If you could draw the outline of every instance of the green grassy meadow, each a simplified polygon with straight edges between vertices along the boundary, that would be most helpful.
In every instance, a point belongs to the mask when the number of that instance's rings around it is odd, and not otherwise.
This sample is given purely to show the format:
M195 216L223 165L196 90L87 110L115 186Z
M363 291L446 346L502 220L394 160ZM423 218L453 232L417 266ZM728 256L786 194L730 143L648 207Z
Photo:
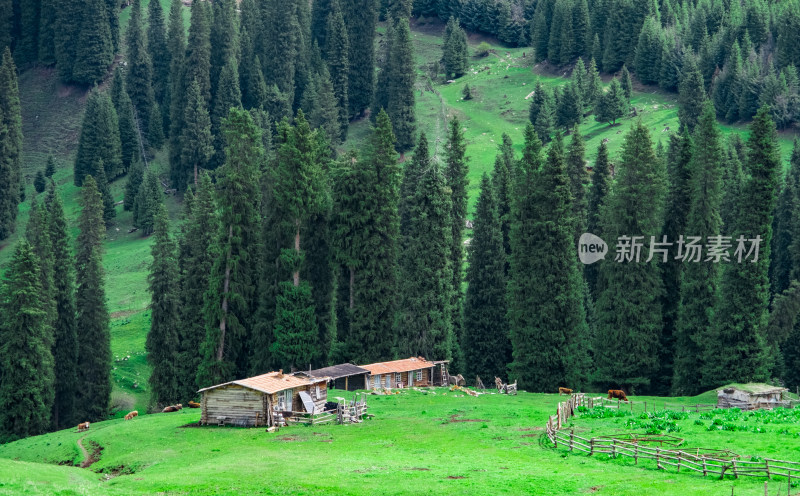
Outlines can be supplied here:
M187 426L199 420L200 410L183 410L177 413L148 415L128 421L117 419L95 424L85 434L67 430L0 446L0 494L126 494L411 495L431 494L486 495L567 495L591 493L621 495L727 495L733 486L737 495L763 495L763 479L717 480L685 473L633 467L619 460L573 454L548 447L543 428L547 418L563 398L555 394L483 395L476 398L437 388L434 394L407 390L392 396L368 396L368 403L375 418L355 425L291 426L269 434L263 428L252 429ZM688 446L718 446L744 453L799 459L800 440L770 434L748 435L687 429L676 435L684 436ZM576 429L596 429L606 434L630 430L610 419L577 419ZM85 469L73 468L83 460L77 444L80 438L85 448L100 447L99 461ZM707 397L669 399L673 403L708 402ZM330 397L351 394L333 390ZM795 423L787 428L797 433L800 424Z

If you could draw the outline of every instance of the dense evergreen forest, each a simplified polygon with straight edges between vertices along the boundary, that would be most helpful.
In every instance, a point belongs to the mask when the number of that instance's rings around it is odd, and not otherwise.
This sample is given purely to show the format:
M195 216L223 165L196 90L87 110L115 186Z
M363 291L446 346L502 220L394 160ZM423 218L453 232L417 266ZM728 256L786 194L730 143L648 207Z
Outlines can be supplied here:
M800 147L796 142L789 165L780 163L777 128L791 128L799 117L799 2L573 0L432 2L343 0L290 1L264 0L172 2L169 11L158 1L131 0L127 30L120 32L118 0L34 0L0 0L0 47L5 47L0 73L0 240L15 232L19 202L30 201L30 219L6 269L0 295L0 442L107 417L112 384L109 318L104 289L103 241L118 212L108 184L124 181L123 210L132 212L137 232L152 239L148 284L152 301L146 347L152 408L193 399L199 388L276 369L297 370L343 362L362 363L412 356L451 361L451 370L472 378L508 377L529 391L623 388L630 393L693 394L730 382L775 381L800 386ZM445 143L432 143L418 127L415 105L416 68L409 18L421 15L447 20L434 77L455 81L470 70L467 30L488 33L509 44L531 46L536 60L572 72L569 81L554 91L539 83L534 87L521 155L506 134L500 138L493 171L482 177L474 214L468 211L469 147L459 118L449 118ZM89 93L74 161L74 185L80 187L79 234L73 245L51 159L33 183L40 197L26 199L20 175L22 140L18 70L53 66L64 83L84 86ZM625 136L620 156L610 156L605 144L589 151L577 126L589 118L611 126L637 112L630 104L634 84L655 85L678 94L680 125L662 146L639 121ZM588 231L609 242L607 260L588 266L578 260L578 238ZM343 152L351 122L364 118L373 124L363 147ZM749 137L723 139L716 120L749 121ZM648 259L620 259L624 236L640 236ZM165 187L182 197L182 219L170 224L164 201ZM150 165L155 153L168 155L169 176L160 177ZM760 250L737 263L741 240L758 239ZM650 239L672 243L654 258ZM190 8L188 31L182 13Z

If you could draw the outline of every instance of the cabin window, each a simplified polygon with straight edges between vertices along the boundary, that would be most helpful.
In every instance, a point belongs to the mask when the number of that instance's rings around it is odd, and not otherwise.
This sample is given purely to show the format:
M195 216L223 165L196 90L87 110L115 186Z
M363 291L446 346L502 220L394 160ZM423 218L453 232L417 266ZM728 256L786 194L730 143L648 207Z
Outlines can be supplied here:
M421 381L422 379L422 371L420 370L416 372L416 379L417 381Z
M398 384L402 383L402 377L401 373L397 373L395 377L395 381L397 385Z
M292 404L293 394L292 390L286 390L282 392L283 397L281 400L283 407L282 409L285 411L292 411Z
M385 379L385 384L387 388L391 388L392 387L391 382L391 374L386 374Z
M320 387L318 383L315 387L315 398L313 399L319 399L321 395L320 394Z
M379 375L375 375L373 379L373 387L376 389L380 387L380 377Z

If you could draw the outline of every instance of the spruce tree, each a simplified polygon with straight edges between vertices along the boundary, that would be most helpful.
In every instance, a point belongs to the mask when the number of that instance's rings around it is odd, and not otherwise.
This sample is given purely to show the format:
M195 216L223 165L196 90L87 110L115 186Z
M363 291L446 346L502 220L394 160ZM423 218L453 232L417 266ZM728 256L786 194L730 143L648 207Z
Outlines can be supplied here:
M416 138L415 94L414 90L415 76L413 50L409 25L407 19L399 19L395 24L390 57L390 71L388 85L388 102L386 110L392 122L393 129L397 140L396 147L400 153L410 150L414 145Z
M259 214L261 198L259 183L259 165L263 159L260 130L255 126L249 113L241 109L232 109L223 128L227 144L225 164L221 168L218 183L218 204L220 219L220 227L215 249L218 254L210 273L208 290L204 308L205 338L201 346L201 360L197 372L197 385L203 387L244 376L248 371L247 344L252 335L253 317L256 307L255 282L253 278L258 268L259 238Z
M80 194L79 203L81 207L78 221L80 232L76 241L77 252L76 257L76 328L81 330L78 342L78 372L75 417L89 421L106 420L111 392L111 357L109 319L104 286L104 271L102 262L103 242L105 235L105 224L103 220L103 204L101 195L93 177L87 176Z
M657 370L659 334L662 327L661 299L663 287L658 265L660 255L656 255L648 262L642 257L639 262L613 260L609 258L601 263L597 290L599 295L595 306L597 325L597 334L595 346L596 380L604 388L622 388L630 393L646 390ZM603 210L602 232L609 245L609 252L623 249L619 236L643 236L643 242L647 242L652 235L658 239L663 221L663 205L666 187L666 173L663 163L656 158L648 130L638 121L625 138L620 162L616 170L616 183L611 195L606 200ZM633 211L630 205L637 205Z
M121 67L118 66L115 70L111 90L111 98L117 113L118 119L121 150L121 166L124 171L128 171L133 163L138 160L140 152L139 130L134 115L133 106L126 89Z
M505 377L507 364L511 362L511 345L509 340L506 316L506 279L504 274L506 261L501 228L494 196L494 190L488 175L484 174L481 181L480 193L477 200L472 238L468 250L469 257L466 278L468 284L464 305L464 327L462 345L466 368L465 374L469 376L478 375L489 380L493 377Z
M337 0L331 0L331 10L327 20L325 54L338 110L338 120L340 131L339 137L342 141L346 139L350 116L348 91L349 85L349 67L350 47L348 35L342 13Z
M690 178L691 173L690 162L692 155L692 138L685 126L679 132L671 135L665 159L669 178L669 188L662 234L669 242L677 243L681 236L695 235L687 231L687 217L689 212L691 191ZM671 390L675 373L673 369L677 332L678 315L681 298L681 289L682 271L687 264L680 260L678 255L683 253L679 244L673 244L669 249L668 259L660 264L664 286L662 301L663 326L660 340L659 355L660 371L652 388L655 393L668 394Z
M509 367L511 378L518 381L523 388L536 391L550 391L565 383L578 385L584 383L584 368L588 330L582 294L583 285L573 238L574 222L569 179L565 162L560 133L550 148L546 162L542 165L541 144L531 124L526 127L523 158L518 162L514 182L511 216L511 250L508 293L508 317L512 347L512 361Z
M538 80L534 89L534 93L529 111L529 119L537 133L537 135L542 142L548 142L554 125L555 111L552 93Z
M283 245L280 255L281 268L291 274L291 281L284 281L280 283L275 316L274 341L271 350L276 361L286 369L290 367L308 367L312 361L325 354L318 337L321 331L315 318L316 310L309 283L312 268L310 263L304 265L304 260L314 237L309 232L311 222L325 211L327 204L325 184L322 171L323 153L316 131L312 131L303 113L299 111L294 126L287 129L285 125L282 133L285 137L278 151L274 198L283 234L282 238L291 240L289 246ZM305 277L301 280L301 269L306 269Z
M627 103L629 103L632 96L632 81L630 73L627 68L627 66L623 64L620 77L621 83L621 87Z
M80 48L76 42L80 34L84 5L88 3L81 0L65 0L57 5L54 1L43 10L44 13L53 12L53 40L52 53L54 62L61 81L66 82L73 81L72 76L75 63L76 51ZM45 44L39 49L49 56L49 46Z
M203 172L195 195L187 194L191 201L185 203L185 221L183 234L179 240L179 287L180 291L178 315L180 320L177 327L179 340L178 359L176 366L176 378L179 396L183 400L196 397L197 388L197 371L202 357L198 352L205 337L205 326L203 314L204 295L209 285L210 275L215 261L218 256L216 238L219 228L213 185L208 174Z
M603 94L602 83L597 67L597 65L594 58L591 58L587 73L586 85L583 90L583 96L585 104L591 107L596 108L599 100Z
M397 332L397 348L399 356L421 356L437 360L452 360L454 341L452 322L452 304L453 280L451 254L452 238L451 201L445 178L437 160L429 157L427 137L422 133L416 148L410 173L418 174L410 197L406 199L407 225L403 237L399 262L400 268L400 301L396 326Z
M153 233L155 226L155 219L160 206L163 202L163 194L156 173L151 169L147 169L141 182L134 201L133 212L133 224L140 229L143 236L148 236Z
M53 255L53 267L59 267L53 273L53 294L56 314L53 324L53 342L52 353L54 361L54 398L52 420L54 429L60 429L73 424L75 420L75 411L78 392L78 340L75 299L75 273L73 267L74 260L70 247L70 236L61 198L55 190L51 190L48 195L48 226Z
M56 3L55 0L42 0L40 8L39 33L37 52L38 56L38 62L47 66L52 66L56 63L54 42L56 36L54 32L57 13Z
M464 75L467 69L468 61L466 34L455 18L451 16L447 23L443 37L443 41L442 45L443 53L442 60L446 79L458 78Z
M453 117L448 124L448 140L446 146L446 168L444 172L446 181L451 193L451 201L452 207L450 215L452 228L452 240L450 255L453 278L452 277L451 321L453 330L454 342L453 347L456 359L455 370L464 369L461 341L463 337L463 315L464 295L462 287L464 278L464 255L463 244L464 232L467 219L467 191L469 186L465 139L461 124L457 117Z
M393 318L398 296L398 277L397 272L399 221L398 213L400 170L394 145L394 137L388 115L382 110L377 117L375 128L370 136L363 162L364 168L358 167L364 178L358 184L363 188L365 199L364 211L371 213L372 222L365 222L365 232L352 231L356 239L363 239L365 247L352 255L361 257L361 269L355 272L352 282L353 311L349 313L349 334L338 337L343 342L346 353L345 357L357 363L366 363L391 357L393 342Z
M45 433L51 426L54 374L53 370L52 341L46 321L47 317L41 293L41 271L38 258L29 243L23 239L17 246L4 280L2 306L3 322L0 326L1 345L0 362L3 375L0 385L0 412L2 439L6 442L24 437Z
M373 70L364 70L365 66L371 68L375 66L375 40L377 17L377 3L373 0L343 0L342 9L347 29L350 48L348 86L348 98L351 117L360 117L372 103L375 84L375 76ZM373 113L378 113L381 108L373 108Z
M213 18L210 29L210 42L211 46L210 61L210 77L213 106L216 106L217 90L224 67L236 56L238 41L236 8L238 7L236 0L221 0L213 3Z
M559 93L558 104L556 111L556 118L558 126L569 129L580 124L583 118L583 104L579 87L576 82L570 82L563 86L563 91Z
M797 181L800 174L800 153L796 139L788 171L785 175L774 215L773 226L773 243L772 250L774 254L770 266L770 290L772 295L778 295L789 288L793 266L793 254L791 250L793 242L792 233L795 222L793 218L794 204L797 197Z
M95 175L95 181L98 180L96 168L98 161L102 162L105 176L112 179L121 173L122 165L121 142L117 115L107 92L94 90L89 95L81 129L74 165L74 182L76 186L81 186L86 175Z
M148 284L151 295L151 324L145 345L148 362L153 367L149 379L151 398L151 403L160 407L179 402L182 398L179 391L176 370L179 359L178 324L178 271L175 242L169 232L169 222L166 207L161 203L155 215L154 240L151 250L153 260L149 268Z
M180 189L185 188L190 183L197 184L199 171L208 167L209 161L214 154L213 139L211 132L212 124L202 96L200 85L196 80L191 83L187 95L185 113L182 119L183 125L180 142L181 152L180 163L180 170L173 172L173 178L177 181L176 186Z
M39 170L36 174L33 183L36 193L40 193L44 192L46 185L46 181L43 170Z
M602 238L603 234L600 230L601 225L600 218L600 213L611 189L612 180L607 145L601 142L601 144L598 148L597 155L593 168L592 183L589 190L588 199L587 232L594 234ZM586 279L592 296L596 300L598 296L596 289L598 274L598 264L592 264L585 267Z
M683 267L680 294L681 299L675 336L675 357L673 391L681 395L693 395L705 390L703 383L697 379L697 370L703 368L702 362L707 344L713 337L713 310L722 266L707 257L696 263L688 263ZM687 234L700 237L707 244L713 243L714 236L720 236L722 224L720 213L722 198L722 166L723 150L713 104L706 100L694 135L692 156L690 164L689 198L690 204L686 226Z
M228 115L231 108L237 108L242 106L237 63L235 58L231 57L225 64L219 76L217 85L213 111L211 115L211 136L213 136L214 155L209 163L215 168L219 166L224 162L225 156L224 146L225 146L224 138L221 132L223 121ZM187 116L186 123L192 122L188 116Z
M124 192L123 207L125 211L130 211L134 209L136 197L139 191L140 186L144 178L144 164L140 161L136 161L129 171Z
M53 347L53 325L55 321L56 313L54 295L54 254L49 229L49 216L45 203L40 204L35 197L31 206L28 224L26 228L26 237L40 263L40 281L42 308L45 312L44 329L47 340L48 346Z
M576 243L581 234L586 231L588 224L588 208L587 191L589 184L589 175L587 169L585 155L585 143L578 127L576 125L572 130L571 140L567 154L565 158L566 167L570 182L572 217L574 223L573 236Z
M0 153L0 240L5 239L15 230L18 206L20 200L21 178L21 157L23 141L19 92L15 65L11 55L10 49L6 47L3 54L0 69L0 145L3 149Z
M681 124L687 126L689 131L693 131L699 119L702 109L703 103L706 98L703 76L698 69L694 57L688 54L684 62L683 73L679 86L678 107L679 107L678 114Z
M169 87L169 107L163 110L168 111L168 118L165 123L169 133L169 154L170 176L172 184L177 188L183 188L187 182L187 178L183 173L181 166L181 139L186 102L185 95L186 91L183 87L183 71L186 43L181 4L180 2L172 2L169 18L168 39L168 48L170 56Z
M37 61L38 55L38 47L39 41L41 0L33 0L26 2L21 2L18 7L18 12L19 24L19 36L15 46L15 58L19 64L24 65L30 64Z
M765 335L767 322L768 288L768 272L772 234L772 214L777 199L780 164L776 130L767 107L761 107L750 127L747 159L750 176L744 184L739 197L735 227L731 232L733 249L737 249L740 236L745 240L761 238L758 260L751 259L738 264L733 251L731 264L723 274L718 303L714 312L714 330L710 340L706 343L702 379L704 384L715 386L732 381L739 382L763 381L770 377L768 366L764 359L766 355Z
M513 144L510 137L505 132L502 136L502 142L499 146L499 152L496 158L492 175L492 182L498 210L498 218L503 239L504 252L507 259L511 252L510 242L509 238L510 234L510 211L512 199L512 175L515 161L514 156ZM507 275L508 271L508 262L506 262L505 274Z
M102 80L113 60L115 49L112 29L109 23L109 13L105 0L88 0L83 2L81 16L67 20L66 22L77 22L81 26L76 38L69 40L64 40L63 43L76 43L74 50L74 62L69 77L64 80L87 85L96 83ZM116 11L114 15L116 19Z
M634 68L638 78L643 84L652 85L657 84L659 79L662 50L663 41L661 37L661 26L658 20L654 16L650 16L645 21L639 35L638 42L636 47Z
M598 102L595 107L595 119L599 122L606 122L612 125L616 125L616 120L621 118L625 115L627 108L627 101L625 98L624 92L618 80L614 78L609 85L607 91L598 97Z
M207 109L211 102L211 91L210 70L211 62L210 19L210 5L206 2L192 2L190 23L182 72L180 91L187 92L195 79L199 87L199 92Z
M160 108L162 125L167 123L170 103L170 85L169 81L171 61L171 54L168 44L166 23L161 2L151 1L148 7L147 50L152 62L153 72L152 84L155 101ZM163 127L162 132L168 131L168 127Z
M270 5L272 11L271 16L266 22L266 30L270 33L271 37L268 50L264 55L267 59L262 59L265 71L265 78L277 85L279 91L286 99L290 108L294 108L298 57L302 49L301 28L298 18L298 2L275 2Z
M126 88L135 111L135 116L138 127L142 133L146 133L149 127L149 120L154 98L152 85L153 71L151 58L147 50L141 10L141 0L132 0L131 17L127 32L127 38L126 43L127 47L128 63L126 75Z

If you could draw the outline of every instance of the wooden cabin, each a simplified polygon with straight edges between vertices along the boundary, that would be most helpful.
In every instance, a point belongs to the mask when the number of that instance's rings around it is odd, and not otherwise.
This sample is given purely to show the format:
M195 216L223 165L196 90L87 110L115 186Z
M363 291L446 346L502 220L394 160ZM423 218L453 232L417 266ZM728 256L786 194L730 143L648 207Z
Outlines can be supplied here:
M360 366L369 371L368 382L368 389L393 388L401 388L417 386L429 386L434 385L434 368L438 366L421 357L414 357L406 359L376 363Z
M788 391L786 388L778 387L767 384L755 383L748 384L733 384L722 388L717 391L718 397L717 408L739 408L743 410L762 409L769 409L786 406L787 402L783 398L783 394Z
M369 374L368 370L358 366L348 363L307 371L303 373L316 378L328 377L328 387L330 388L351 391L367 389L367 378Z
M274 425L277 414L283 417L291 416L293 412L306 412L311 413L323 411L327 398L327 377L312 377L303 373L288 374L278 371L204 388L199 391L203 394L201 403L202 413L200 423L204 425L230 425L246 427Z

